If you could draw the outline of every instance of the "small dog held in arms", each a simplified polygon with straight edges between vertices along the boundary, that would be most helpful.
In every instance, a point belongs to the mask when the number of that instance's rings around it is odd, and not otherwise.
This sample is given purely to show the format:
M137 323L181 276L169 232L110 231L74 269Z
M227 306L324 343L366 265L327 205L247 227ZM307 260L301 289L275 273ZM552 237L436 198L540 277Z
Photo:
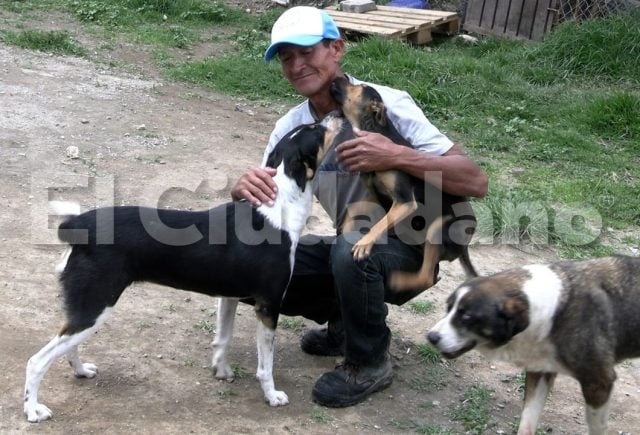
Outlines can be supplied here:
M624 359L640 357L640 258L616 256L576 262L564 261L546 265L531 265L501 272L490 276L471 279L456 289L447 300L447 314L427 333L427 338L446 358L455 358L474 348L489 358L510 362L526 370L524 404L518 435L533 435L548 394L558 373L570 375L579 382L586 404L586 419L590 435L604 434L607 427L609 401L616 377L614 365Z
M422 227L429 225L424 246L424 259L421 269L415 273L398 271L393 273L390 284L394 290L412 290L429 288L436 283L439 262L443 260L451 261L459 259L468 278L478 276L469 256L468 245L474 233L476 221L472 208L465 198L449 194L440 190L431 184L399 170L388 170L362 174L372 195L369 199L358 204L365 208L370 205L381 204L386 211L386 215L372 226L369 232L362 237L353 247L353 252L356 259L366 258L370 253L373 245L387 231L401 224L413 225L418 221ZM341 107L343 114L353 127L358 129L382 134L398 145L410 146L409 142L401 136L389 118L382 98L376 89L366 84L352 84L343 76L333 81L330 89L332 96ZM355 208L348 213L343 231L349 230L354 215L367 215L367 210Z
M23 412L31 423L52 418L51 410L37 400L39 385L52 363L60 357L66 356L76 376L91 378L97 375L96 365L80 362L77 346L86 340L103 324L122 293L133 282L144 281L220 297L217 315L217 333L213 343L213 369L217 379L233 378L233 371L225 359L232 334L235 313L239 298L251 298L255 303L255 312L258 319L257 339L258 359L257 373L266 401L272 406L287 405L288 398L285 392L276 390L273 378L274 337L281 304L293 270L294 253L312 205L311 181L323 156L336 143L343 124L342 118L329 116L320 123L301 126L286 135L278 144L268 158L267 165L278 169L274 179L279 187L275 205L254 207L245 201L231 202L209 210L195 212L137 207L115 207L98 209L80 214L78 204L54 202L57 214L68 216L58 229L59 238L70 245L58 267L66 309L66 322L58 334L27 362Z

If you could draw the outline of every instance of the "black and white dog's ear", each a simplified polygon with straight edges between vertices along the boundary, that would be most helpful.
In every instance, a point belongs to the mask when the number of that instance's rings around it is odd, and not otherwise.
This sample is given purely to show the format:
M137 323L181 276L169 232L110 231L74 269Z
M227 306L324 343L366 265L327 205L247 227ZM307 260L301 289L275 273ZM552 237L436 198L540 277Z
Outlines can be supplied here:
M304 192L308 180L307 178L307 174L310 169L304 160L301 153L299 151L296 157L289 160L286 167L285 171L289 177L293 179L301 190Z

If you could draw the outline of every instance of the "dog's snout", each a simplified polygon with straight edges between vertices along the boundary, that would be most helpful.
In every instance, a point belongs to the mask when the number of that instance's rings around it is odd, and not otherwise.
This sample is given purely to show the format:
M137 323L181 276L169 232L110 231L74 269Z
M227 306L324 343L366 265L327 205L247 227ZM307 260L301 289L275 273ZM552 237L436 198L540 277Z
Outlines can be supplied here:
M435 331L429 331L427 335L427 338L430 343L436 346L441 339L441 336L439 332Z
M330 94L338 104L342 104L345 96L344 85L345 79L339 78L333 80L330 87Z

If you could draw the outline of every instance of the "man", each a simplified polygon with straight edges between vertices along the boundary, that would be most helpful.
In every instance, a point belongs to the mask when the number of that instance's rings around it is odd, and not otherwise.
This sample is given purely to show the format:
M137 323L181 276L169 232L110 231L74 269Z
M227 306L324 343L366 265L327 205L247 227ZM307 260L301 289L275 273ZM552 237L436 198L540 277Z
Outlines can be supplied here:
M301 347L305 352L318 355L345 355L344 363L319 378L312 391L312 397L319 404L331 407L352 406L391 384L393 373L389 353L390 332L385 322L388 310L385 302L392 299L386 285L389 274L395 270L417 270L422 262L422 248L393 236L374 246L370 256L365 261L354 261L350 248L360 234L348 233L330 237L305 236L297 249L293 277L283 302L282 314L301 315L320 323L328 322L327 329L307 331L302 338ZM339 229L349 204L365 198L367 192L358 173L396 168L407 172L454 195L483 197L487 190L487 178L484 172L455 145L432 125L407 93L382 86L372 85L380 92L392 122L413 147L399 146L380 134L356 130L356 138L345 141L324 159L315 180L315 193ZM265 157L282 136L300 124L314 122L339 107L330 95L330 85L336 77L345 76L340 67L345 45L334 21L326 12L306 5L286 10L273 25L270 44L265 55L266 62L278 56L284 75L299 94L308 99L291 110L277 122L269 141ZM275 168L255 167L249 169L236 183L231 193L234 200L246 199L256 205L272 203L277 193L273 179ZM347 76L352 83L358 83L357 79Z

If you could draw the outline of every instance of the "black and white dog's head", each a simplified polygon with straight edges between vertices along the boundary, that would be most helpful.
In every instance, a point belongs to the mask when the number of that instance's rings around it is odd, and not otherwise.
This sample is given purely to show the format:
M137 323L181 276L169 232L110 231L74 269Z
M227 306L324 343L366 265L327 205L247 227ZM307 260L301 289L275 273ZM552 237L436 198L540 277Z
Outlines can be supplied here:
M526 329L529 324L529 302L522 288L522 282L528 278L523 270L514 271L488 277L475 278L463 284L450 295L447 301L447 314L427 333L427 339L447 358L455 358L476 347L494 349L506 344L517 334Z
M318 123L300 125L285 135L279 142L268 157L266 165L275 168L284 163L284 173L296 182L300 189L304 191L307 183L314 177L318 166L328 151L341 141L346 131L351 131L350 127L344 118L335 113L330 113Z

